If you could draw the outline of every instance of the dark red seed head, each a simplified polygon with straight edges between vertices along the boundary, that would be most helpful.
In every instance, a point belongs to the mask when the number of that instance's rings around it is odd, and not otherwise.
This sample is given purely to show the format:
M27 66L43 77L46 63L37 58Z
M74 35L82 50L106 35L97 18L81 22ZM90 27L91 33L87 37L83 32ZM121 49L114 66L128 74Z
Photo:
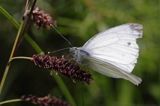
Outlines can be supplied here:
M52 69L56 71L57 72L69 77L74 80L82 81L88 83L89 83L91 79L92 79L91 74L88 73L82 70L78 65L79 64L76 64L68 60L63 57L58 57L47 55L34 55L32 56L34 64L38 66L39 67L45 68L48 69Z

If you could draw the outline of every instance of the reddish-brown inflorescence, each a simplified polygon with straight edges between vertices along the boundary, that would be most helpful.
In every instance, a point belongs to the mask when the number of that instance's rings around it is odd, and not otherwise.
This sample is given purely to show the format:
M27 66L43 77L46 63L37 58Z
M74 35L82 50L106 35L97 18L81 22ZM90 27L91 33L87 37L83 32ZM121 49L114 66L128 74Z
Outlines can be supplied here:
M25 95L20 98L24 101L30 102L34 104L36 104L40 106L69 106L69 104L64 101L61 100L57 98L52 96L53 97L49 96L39 97L31 95L25 96L27 95Z
M40 27L38 28L43 27L49 29L54 26L56 26L56 21L54 20L53 19L49 14L42 10L41 10L37 7L33 10L31 19L32 19L36 26Z
M82 70L81 69L78 65L64 58L63 56L58 58L58 57L47 55L34 55L32 56L34 64L38 66L39 67L45 68L47 69L51 69L55 70L55 71L60 73L71 78L71 79L81 81L88 83L89 83L91 79L92 79L91 74L88 73Z

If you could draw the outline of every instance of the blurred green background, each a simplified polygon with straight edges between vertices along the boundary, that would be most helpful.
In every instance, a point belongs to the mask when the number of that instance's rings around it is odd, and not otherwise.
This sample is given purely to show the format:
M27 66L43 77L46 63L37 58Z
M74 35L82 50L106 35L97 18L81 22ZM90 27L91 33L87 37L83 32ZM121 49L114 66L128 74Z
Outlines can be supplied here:
M95 34L108 28L122 24L127 23L133 22L142 24L144 27L144 34L143 39L139 39L138 43L140 47L140 56L137 64L133 72L135 74L143 79L143 82L138 87L132 84L128 81L120 79L113 79L99 74L95 72L91 71L94 79L90 85L82 83L73 83L73 81L64 76L61 76L65 82L68 88L76 102L78 106L160 106L160 45L160 0L76 0L36 0L38 1L37 5L41 8L49 12L54 18L57 22L58 27L57 28L65 37L71 41L74 46L81 46L90 38ZM5 99L19 98L22 95L27 94L31 94L40 96L44 96L50 94L60 98L66 101L66 99L53 78L50 76L48 71L44 69L40 69L35 66L30 62L26 61L18 60L13 62L5 85L5 89L2 94L6 95ZM5 66L8 60L9 56L17 31L9 21L0 13L0 78L2 78ZM53 30L37 29L36 27L32 27L29 34L40 46L46 52L51 51L70 46ZM0 0L0 5L4 8L19 22L22 18L25 4L23 0ZM31 56L36 53L24 38L17 52L17 56ZM32 104L20 103L13 103L4 106L32 106Z

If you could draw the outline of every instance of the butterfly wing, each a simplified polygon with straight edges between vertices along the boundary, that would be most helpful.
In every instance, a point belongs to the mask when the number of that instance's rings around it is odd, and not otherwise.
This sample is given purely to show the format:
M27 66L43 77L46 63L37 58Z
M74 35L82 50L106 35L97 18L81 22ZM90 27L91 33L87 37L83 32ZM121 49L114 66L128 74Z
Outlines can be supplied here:
M136 62L137 64L137 60L139 53L139 48L136 42L136 39L142 37L142 25L133 23L129 23L131 24L126 24L115 27L103 32L98 34L93 37L82 46L82 49L90 54L90 56L111 64L115 66L116 66L124 71L129 73L132 72L133 69L135 65Z
M133 83L133 84L138 85L142 82L141 78L138 77L130 73L128 73L117 67L111 64L97 59L90 57L86 57L90 62L91 60L90 64L93 70L94 70L104 75L115 78L122 78L128 80Z
M137 62L137 60L139 53L139 48L136 42L136 39L142 37L142 29L143 29L142 25L133 23L129 23L131 24L126 24L115 27L103 32L98 34L93 37L82 46L81 49L88 52L90 54L89 56L89 60L93 60L90 62L93 63L93 67L97 67L100 73L107 75L111 77L118 78L123 78L128 80L134 83L135 84L139 84L141 81L141 79L131 74L132 71L134 67ZM95 60L99 60L98 62Z

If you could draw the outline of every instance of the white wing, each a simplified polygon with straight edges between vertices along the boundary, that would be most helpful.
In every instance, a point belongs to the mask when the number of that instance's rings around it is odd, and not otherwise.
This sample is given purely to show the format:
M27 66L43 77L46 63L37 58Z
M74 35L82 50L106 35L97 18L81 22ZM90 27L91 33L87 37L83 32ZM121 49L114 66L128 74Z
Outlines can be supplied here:
M135 63L137 63L138 54L139 52L139 48L136 42L136 39L142 37L142 29L143 29L142 25L133 23L129 23L131 24L126 24L115 27L98 34L93 37L82 46L81 49L88 52L91 55L89 56L100 60L106 63L108 63L116 67L121 70L121 74L123 72L131 73L135 65ZM113 75L112 77L114 77Z
M128 73L117 67L112 65L112 64L105 62L102 61L95 58L90 57L86 57L90 62L91 60L90 64L93 70L94 70L104 75L115 78L122 78L128 80L134 84L137 85L139 85L141 82L142 81L141 78L138 77L130 73Z

